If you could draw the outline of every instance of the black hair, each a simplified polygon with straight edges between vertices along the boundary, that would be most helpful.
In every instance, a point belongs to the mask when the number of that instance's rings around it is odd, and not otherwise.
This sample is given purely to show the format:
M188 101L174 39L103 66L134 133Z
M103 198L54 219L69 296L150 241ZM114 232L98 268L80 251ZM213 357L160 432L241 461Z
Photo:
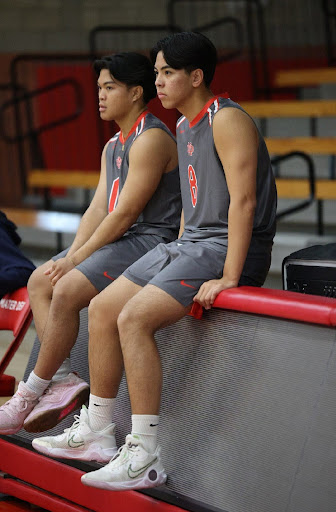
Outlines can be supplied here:
M199 68L203 70L205 87L209 87L215 72L217 61L217 51L213 43L207 37L200 33L194 32L182 32L172 34L158 41L152 49L150 55L153 65L155 64L157 54L162 51L164 58L168 65L174 69L184 69L189 73L194 70Z
M156 96L155 77L154 71L150 61L146 56L133 52L125 52L103 57L95 61L93 65L95 72L99 76L101 70L105 69L109 70L110 74L117 80L123 83L129 87L140 85L143 89L143 95L144 103L146 104Z

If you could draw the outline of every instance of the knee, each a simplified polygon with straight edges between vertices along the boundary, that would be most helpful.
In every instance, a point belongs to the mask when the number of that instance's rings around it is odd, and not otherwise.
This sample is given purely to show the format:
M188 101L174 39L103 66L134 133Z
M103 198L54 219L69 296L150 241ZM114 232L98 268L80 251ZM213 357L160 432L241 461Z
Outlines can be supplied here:
M133 305L129 303L127 303L119 314L117 322L118 328L121 338L125 335L130 334L141 331L150 327L149 320L147 317L147 321L140 309Z
M27 283L27 288L30 300L31 300L38 296L46 296L50 297L52 292L52 288L50 283L48 279L40 268L36 268L31 274Z
M98 294L91 300L88 309L89 327L102 326L106 327L113 323L113 309L107 301L102 298L101 294Z
M66 274L59 280L53 288L52 300L52 304L54 308L60 309L62 310L67 309L78 309L76 306L78 299L78 294L74 293L74 290L71 284L71 281Z

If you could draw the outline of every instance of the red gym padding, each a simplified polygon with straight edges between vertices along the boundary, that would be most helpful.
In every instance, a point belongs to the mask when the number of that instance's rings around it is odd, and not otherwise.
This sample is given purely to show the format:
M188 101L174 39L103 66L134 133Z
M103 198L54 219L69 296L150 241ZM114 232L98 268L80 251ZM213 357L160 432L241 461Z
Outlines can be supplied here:
M22 341L33 318L29 302L27 287L23 287L11 293L6 294L0 301L0 330L5 330L12 331L14 338L10 343L0 363L0 396L9 396L14 393L15 383L15 377L4 375L4 372Z

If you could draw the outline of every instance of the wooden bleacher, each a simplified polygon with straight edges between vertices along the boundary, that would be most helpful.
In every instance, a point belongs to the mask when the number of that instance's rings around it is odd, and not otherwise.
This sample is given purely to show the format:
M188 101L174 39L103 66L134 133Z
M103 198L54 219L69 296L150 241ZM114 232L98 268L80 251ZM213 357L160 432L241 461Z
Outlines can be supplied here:
M274 80L274 86L279 87L307 87L316 86L329 83L336 83L336 68L330 67L324 68L300 69L280 70L276 72Z
M25 227L34 228L43 231L55 233L57 242L57 252L60 252L63 248L63 234L67 233L72 234L76 233L81 219L81 215L76 213L58 212L54 211L36 210L29 208L1 208L8 218L20 227Z
M322 137L316 135L316 119L331 117L336 117L336 100L324 100L279 100L242 102L241 105L253 118L257 118L263 121L274 118L307 118L311 124L311 136L301 137L268 137L265 128L265 122L263 125L266 144L271 156L284 155L293 152L301 152L310 156L319 155L334 156L336 152L336 137ZM310 187L308 178L288 177L277 177L278 197L283 198L301 199L309 197ZM318 202L318 228L319 234L323 234L323 218L322 205L324 200L336 200L336 179L326 179L317 177L315 183L315 198Z

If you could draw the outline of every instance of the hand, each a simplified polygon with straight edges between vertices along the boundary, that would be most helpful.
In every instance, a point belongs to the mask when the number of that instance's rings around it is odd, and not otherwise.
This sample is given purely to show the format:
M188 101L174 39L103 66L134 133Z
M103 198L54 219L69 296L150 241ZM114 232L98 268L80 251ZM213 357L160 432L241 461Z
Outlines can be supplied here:
M44 274L48 276L52 286L56 286L55 285L60 278L75 267L73 263L70 258L64 257L66 258L61 258L53 263L50 268L45 271Z
M211 308L218 294L222 291L231 288L237 287L237 283L228 281L223 278L220 279L207 281L202 284L197 294L194 296L193 301L198 303L203 306L207 310Z

